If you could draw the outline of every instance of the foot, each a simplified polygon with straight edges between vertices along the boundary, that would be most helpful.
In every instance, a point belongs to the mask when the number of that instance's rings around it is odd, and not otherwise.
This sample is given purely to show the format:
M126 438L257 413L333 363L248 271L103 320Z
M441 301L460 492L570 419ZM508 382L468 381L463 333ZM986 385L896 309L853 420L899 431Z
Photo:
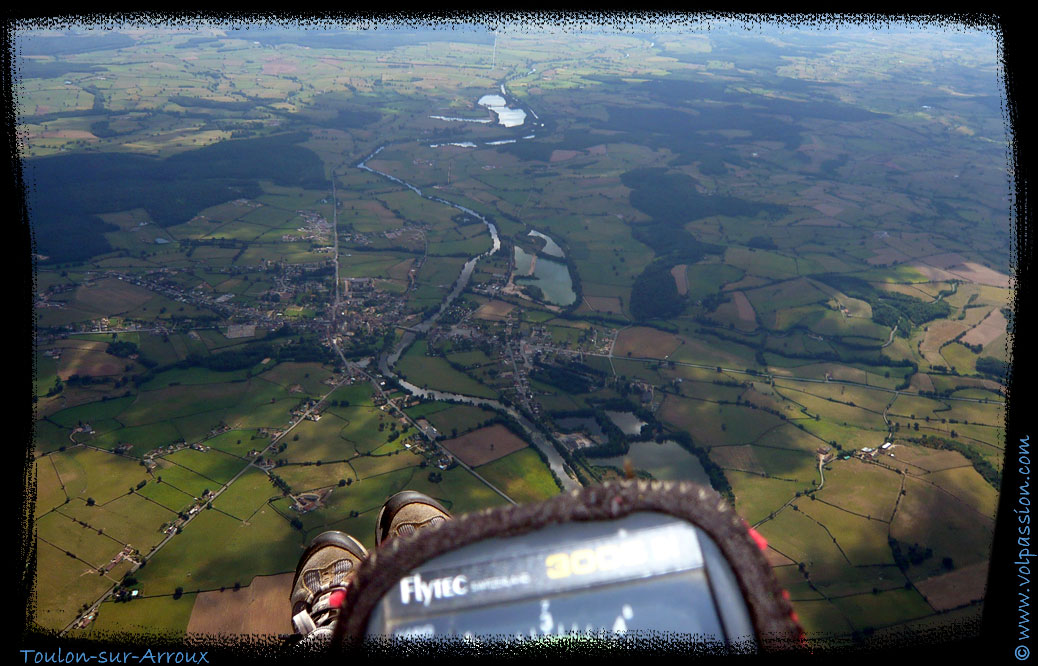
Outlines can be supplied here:
M450 513L436 501L424 494L416 491L403 491L393 496L383 505L376 523L376 542L379 546L389 538L399 536L409 536L426 527L451 519Z
M334 621L345 601L345 589L348 581L368 553L362 544L347 534L337 531L328 531L317 536L300 559L293 584L291 597L293 626L297 632L307 637L325 634L330 638Z

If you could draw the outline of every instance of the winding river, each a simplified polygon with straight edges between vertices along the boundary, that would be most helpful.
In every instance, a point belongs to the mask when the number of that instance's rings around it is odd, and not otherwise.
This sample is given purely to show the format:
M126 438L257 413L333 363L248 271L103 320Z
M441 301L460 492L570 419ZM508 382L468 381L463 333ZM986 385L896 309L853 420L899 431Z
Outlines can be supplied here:
M480 214L466 207L435 196L423 194L421 189L396 177L369 167L367 163L386 147L381 146L356 166L390 180L409 189L421 197L459 210L480 220L485 224L492 238L492 248L474 257L465 263L453 288L436 312L425 320L407 330L401 340L390 352L381 354L378 360L379 371L385 376L394 379L404 390L418 397L439 400L455 401L477 406L487 407L507 414L520 424L530 440L547 458L549 466L567 491L580 488L579 484L566 473L562 458L551 441L531 422L515 409L496 400L421 388L400 378L393 370L403 352L412 344L419 334L423 334L432 328L450 305L467 286L476 264L480 258L492 255L500 250L501 245L497 227Z

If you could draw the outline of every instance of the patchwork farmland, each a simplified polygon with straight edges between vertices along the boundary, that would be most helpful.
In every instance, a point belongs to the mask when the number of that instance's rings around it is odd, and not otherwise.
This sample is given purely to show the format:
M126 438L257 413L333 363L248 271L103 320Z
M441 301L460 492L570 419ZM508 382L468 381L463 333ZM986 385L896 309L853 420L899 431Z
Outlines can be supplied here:
M1007 378L1014 341L1005 122L993 36L897 25L885 31L749 34L737 26L589 32L242 29L214 25L96 31L19 29L17 119L20 155L35 187L26 193L34 232L33 523L37 555L36 627L98 641L108 634L287 634L287 594L299 555L316 534L341 529L374 550L374 526L384 499L405 488L427 493L456 515L511 503L531 504L571 489L626 477L692 481L710 486L769 542L766 556L809 636L856 644L928 623L954 629L982 613L1006 449ZM512 116L478 104L488 94L501 94Z

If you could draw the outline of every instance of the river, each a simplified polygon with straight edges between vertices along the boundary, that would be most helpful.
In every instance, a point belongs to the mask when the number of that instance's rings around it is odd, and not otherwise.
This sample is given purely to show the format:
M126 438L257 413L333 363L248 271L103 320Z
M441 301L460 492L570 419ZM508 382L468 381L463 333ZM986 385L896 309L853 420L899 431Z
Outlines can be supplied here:
M371 168L366 163L380 153L386 146L381 146L356 166L408 188L423 198L455 208L480 220L486 225L492 239L492 248L474 257L465 263L453 288L435 313L406 332L393 350L380 355L378 362L379 371L385 376L394 379L405 390L413 395L424 398L455 401L473 405L487 407L507 414L518 422L526 432L529 439L546 456L550 468L560 480L565 491L581 488L579 484L566 473L563 460L551 441L524 416L513 408L495 400L421 388L400 378L392 369L403 353L414 341L419 333L424 333L431 329L450 305L467 286L475 266L481 257L494 255L501 247L498 231L494 224L478 213L466 207L435 196L425 195L419 188L396 177Z

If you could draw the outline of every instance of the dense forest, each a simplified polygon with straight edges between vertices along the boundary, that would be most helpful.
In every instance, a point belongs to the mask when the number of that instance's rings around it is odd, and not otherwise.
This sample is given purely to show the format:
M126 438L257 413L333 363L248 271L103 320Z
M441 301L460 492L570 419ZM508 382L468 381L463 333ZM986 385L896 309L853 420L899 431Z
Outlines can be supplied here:
M568 394L579 394L591 392L595 387L595 382L583 373L570 367L565 367L561 365L551 365L538 363L536 367L530 374L531 379L557 387Z
M622 183L631 189L630 198L632 205L652 217L650 222L632 226L634 238L654 250L656 258L634 281L631 298L631 313L637 320L664 319L682 314L687 300L679 294L670 270L677 264L695 264L707 254L723 253L725 247L699 241L683 225L687 222L703 216L719 214L752 216L762 212L774 214L784 211L784 207L745 201L737 198L701 195L696 191L694 178L682 173L670 173L664 168L641 168L621 174Z
M118 229L98 219L97 214L144 208L156 224L164 227L187 222L205 208L238 198L256 198L262 193L258 180L270 180L280 185L322 189L328 186L320 159L312 152L296 144L307 139L307 134L301 132L260 138L226 141L161 159L121 153L79 153L27 160L23 166L28 187L27 198L36 235L37 252L48 257L48 264L81 261L112 249L101 233ZM34 190L48 193L47 198L34 196Z
M664 221L676 225L707 217L722 215L732 217L755 217L763 212L772 217L783 215L789 211L785 206L751 201L729 196L700 194L697 188L698 182L686 173L668 172L665 168L653 167L629 171L621 175L622 184L632 189L630 196L631 205L658 221Z
M984 374L992 377L999 381L1005 381L1010 368L1010 364L1006 362L996 358L988 356L982 356L977 359L976 364L976 369L978 373Z
M673 263L664 259L654 261L637 277L631 291L630 309L633 317L638 320L655 319L665 319L680 315L684 309L687 300L678 293L675 281L670 273Z

